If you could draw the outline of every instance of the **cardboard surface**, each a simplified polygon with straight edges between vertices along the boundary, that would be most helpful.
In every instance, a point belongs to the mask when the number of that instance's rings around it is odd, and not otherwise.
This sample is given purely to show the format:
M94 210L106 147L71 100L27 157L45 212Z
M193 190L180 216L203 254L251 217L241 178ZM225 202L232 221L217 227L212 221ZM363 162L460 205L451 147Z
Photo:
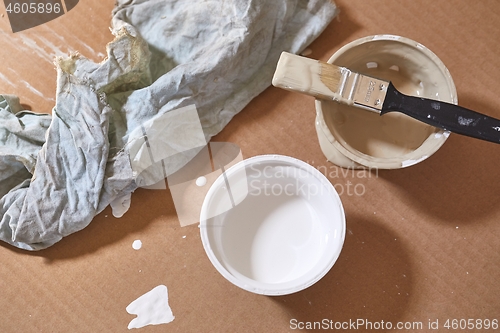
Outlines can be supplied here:
M485 319L500 320L500 146L452 134L445 145L428 160L406 169L385 171L369 174L347 173L325 161L318 144L314 127L314 103L312 98L270 87L246 107L213 141L231 142L240 146L245 158L262 154L281 154L295 157L322 169L341 193L347 220L347 231L344 249L332 270L317 284L299 293L280 297L270 297L255 295L233 286L216 271L204 253L197 225L180 227L170 190L139 190L133 194L131 210L121 219L115 219L108 208L85 229L64 239L49 249L34 253L21 251L4 244L0 244L0 332L126 332L128 323L135 317L124 311L127 305L156 286L165 284L169 291L169 303L176 318L172 323L142 328L140 332L289 332L309 322L325 320L340 324L365 320L382 332L381 323L410 323L411 329L390 331L427 332L465 331L451 326L472 318L475 327L480 328L475 319L482 320L483 328L475 331L496 332L500 329L485 329ZM500 84L500 3L496 1L391 1L337 0L341 14L310 47L310 57L325 60L341 46L360 37L383 33L396 34L416 40L434 51L450 70L456 84L460 105L500 118L498 91ZM56 74L52 62L53 55L76 51L98 62L105 55L105 44L113 39L108 29L113 1L82 1L68 13L46 24L15 34L11 32L5 8L0 5L0 60L0 92L19 95L22 103L37 112L49 112L54 103ZM133 250L132 244L138 238L144 243L140 250ZM357 331L371 331L360 325ZM422 329L412 325L421 321ZM444 328L449 319L450 330Z

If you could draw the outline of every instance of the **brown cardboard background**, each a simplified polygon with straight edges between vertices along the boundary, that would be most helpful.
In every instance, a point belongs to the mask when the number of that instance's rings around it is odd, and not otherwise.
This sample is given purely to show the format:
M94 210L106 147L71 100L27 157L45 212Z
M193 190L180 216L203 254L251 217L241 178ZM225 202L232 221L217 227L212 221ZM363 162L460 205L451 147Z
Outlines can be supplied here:
M441 327L447 319L500 319L500 146L455 135L431 158L407 169L380 171L369 178L350 173L347 177L337 176L335 167L325 161L316 139L313 98L270 87L246 107L214 140L232 142L241 146L244 157L272 153L289 155L327 169L333 184L346 187L347 182L365 185L366 192L361 196L342 194L347 221L346 241L338 262L320 282L305 291L282 297L268 297L251 294L235 287L218 274L205 255L196 225L180 228L169 190L157 191L139 190L133 194L131 210L121 219L115 219L108 208L86 228L44 251L29 253L0 244L0 332L125 332L132 317L124 308L136 298L160 284L169 288L169 303L176 318L171 324L145 327L141 332L289 332L291 318L302 321L366 319L372 321L422 321L425 329L429 320L439 320L442 332L449 331ZM449 69L456 83L460 105L500 118L500 57L500 5L499 1L433 0L402 1L384 0L337 0L341 14L310 47L310 57L325 60L340 47L357 38L378 33L398 34L419 41L437 54ZM89 1L82 1L69 13L44 25L16 34L11 33L6 14L0 18L1 68L0 92L17 94L23 103L36 111L49 112L54 103L55 71L50 59L50 48L40 37L52 43L63 52L75 50L99 62L111 37L108 28L113 1ZM143 242L142 250L134 251L131 245L136 238ZM44 53L21 43L35 40ZM39 92L33 92L24 81Z

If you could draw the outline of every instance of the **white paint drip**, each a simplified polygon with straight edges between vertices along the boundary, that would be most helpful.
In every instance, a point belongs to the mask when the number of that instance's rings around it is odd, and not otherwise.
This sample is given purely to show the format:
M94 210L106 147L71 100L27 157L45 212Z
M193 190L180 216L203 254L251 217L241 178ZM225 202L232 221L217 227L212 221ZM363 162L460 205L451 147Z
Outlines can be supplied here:
M428 156L423 156L422 158L414 160L407 160L402 162L402 167L408 167L416 164L428 158Z
M110 203L110 205L112 209L112 213L115 218L120 218L129 210L131 203L131 193L129 193L121 197L116 198L115 200Z
M127 306L126 311L130 314L138 315L128 324L128 329L144 327L148 325L153 325L166 324L172 322L175 318L168 303L168 288L164 285L160 285L138 298Z
M142 245L142 244L141 240L135 240L132 245L132 247L134 250L138 250L141 249Z

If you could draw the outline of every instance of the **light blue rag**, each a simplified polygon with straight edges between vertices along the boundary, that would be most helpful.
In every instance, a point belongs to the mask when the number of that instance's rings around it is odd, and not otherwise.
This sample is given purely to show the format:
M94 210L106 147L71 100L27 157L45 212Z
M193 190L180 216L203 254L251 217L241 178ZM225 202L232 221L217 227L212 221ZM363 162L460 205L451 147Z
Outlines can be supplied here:
M107 48L107 59L99 65L79 55L57 59L57 82L56 103L51 116L23 111L17 97L0 95L0 239L16 247L28 250L39 250L50 246L70 234L85 228L97 214L109 205L120 205L130 200L130 194L143 183L152 183L159 179L138 179L132 170L129 151L130 135L146 122L150 122L173 110L195 104L206 140L220 132L228 122L256 96L269 86L281 51L299 53L321 33L337 13L336 5L330 0L290 0L284 1L242 0L210 1L118 0L112 17L112 30L116 38ZM175 172L191 157L180 154L168 160L168 172ZM186 138L173 138L170 148L184 146Z

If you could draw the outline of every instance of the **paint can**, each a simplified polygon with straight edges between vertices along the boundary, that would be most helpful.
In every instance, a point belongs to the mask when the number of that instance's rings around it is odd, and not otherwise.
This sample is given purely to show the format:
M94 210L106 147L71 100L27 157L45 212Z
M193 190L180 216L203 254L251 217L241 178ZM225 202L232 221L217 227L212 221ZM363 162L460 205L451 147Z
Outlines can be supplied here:
M367 168L394 169L407 167L423 161L434 153L444 144L450 133L415 120L401 113L390 113L383 116L355 107L317 99L315 103L317 113L316 122L316 129L321 149L328 160L342 167L351 168ZM408 38L391 35L375 35L356 40L339 49L327 62L346 67L356 72L391 81L398 90L405 94L438 100L458 104L456 88L450 73L441 60L425 46Z
M258 294L275 296L289 294L308 288L327 274L336 261L341 251L345 236L345 216L340 198L334 187L323 174L309 164L294 158L280 155L264 155L250 158L237 163L220 175L208 191L201 209L200 233L204 248L211 262L223 277L240 288Z

